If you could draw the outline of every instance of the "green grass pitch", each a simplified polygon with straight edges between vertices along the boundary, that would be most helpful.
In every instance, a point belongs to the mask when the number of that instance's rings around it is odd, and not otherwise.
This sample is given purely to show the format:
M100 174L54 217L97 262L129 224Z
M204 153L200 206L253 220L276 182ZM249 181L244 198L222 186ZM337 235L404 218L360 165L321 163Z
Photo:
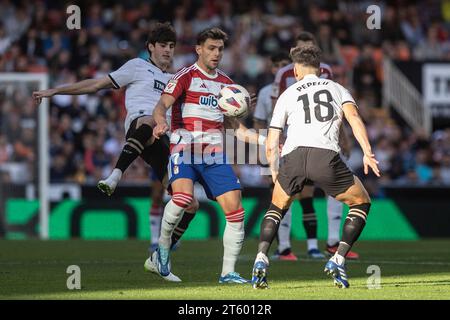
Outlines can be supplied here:
M222 261L222 244L221 240L199 241L184 241L181 246L172 256L172 271L182 279L183 283L169 283L156 275L144 272L143 266L147 253L147 241L84 241L80 240L62 241L0 241L0 299L193 299L240 299L377 299L450 299L450 240L427 240L406 242L362 241L356 244L355 248L361 255L360 261L348 262L348 273L351 287L346 290L335 288L331 280L323 272L325 261L315 261L305 258L306 241L294 242L294 251L300 255L300 260L295 262L271 261L268 278L270 290L255 290L249 285L219 285L218 279ZM245 242L237 267L238 272L249 278L258 242L252 239ZM78 265L81 269L81 290L68 290L66 284L68 276L66 272L68 265ZM379 265L381 272L381 289L367 289L368 269L369 265Z

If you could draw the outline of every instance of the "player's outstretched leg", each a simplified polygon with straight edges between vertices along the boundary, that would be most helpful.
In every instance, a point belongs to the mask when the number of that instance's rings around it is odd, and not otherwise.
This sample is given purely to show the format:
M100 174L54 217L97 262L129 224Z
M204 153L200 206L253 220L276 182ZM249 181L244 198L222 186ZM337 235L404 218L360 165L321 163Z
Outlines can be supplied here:
M333 277L335 285L341 288L348 288L349 284L345 266L345 258L355 242L356 242L365 226L367 217L370 209L370 198L365 189L357 177L354 177L354 184L345 192L336 196L336 199L349 205L350 209L344 224L342 238L340 242L336 253L330 259L325 266L324 272Z
M151 124L153 120L151 116L143 116L145 117L138 118L133 121L127 133L127 140L125 145L123 148L115 167L110 175L106 179L98 181L97 187L109 196L111 196L122 176L122 175L129 166L142 152L151 139L153 130Z
M328 236L326 248L326 253L331 256L335 254L338 248L340 237L340 229L343 210L343 203L337 200L330 196L327 196L327 205L328 227ZM354 260L359 259L359 254L353 251L349 251L347 254L346 259L350 260Z

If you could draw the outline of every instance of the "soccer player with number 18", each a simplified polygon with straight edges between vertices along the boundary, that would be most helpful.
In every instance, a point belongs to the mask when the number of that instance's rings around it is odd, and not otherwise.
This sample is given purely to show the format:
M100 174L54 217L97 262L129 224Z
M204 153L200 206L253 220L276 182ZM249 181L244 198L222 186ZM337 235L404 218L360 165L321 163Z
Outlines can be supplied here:
M320 56L320 49L313 44L296 48L290 53L294 64L294 74L297 82L291 86L281 95L276 104L270 125L266 148L266 152L275 185L271 204L261 223L260 240L252 274L252 283L254 288L267 288L267 269L269 265L267 253L279 227L280 223L296 194L301 192L308 179L318 184L328 195L347 204L350 209L344 224L342 235L337 251L325 266L325 272L333 277L335 285L346 289L349 285L345 267L345 257L358 238L365 226L371 203L369 195L358 178L352 174L339 155L339 132L343 117L347 119L364 154L363 161L365 174L369 167L379 176L378 162L375 158L368 140L366 129L360 116L355 102L348 90L332 80L319 78ZM282 158L278 169L278 149L280 136L286 124L288 125L287 138L281 154Z

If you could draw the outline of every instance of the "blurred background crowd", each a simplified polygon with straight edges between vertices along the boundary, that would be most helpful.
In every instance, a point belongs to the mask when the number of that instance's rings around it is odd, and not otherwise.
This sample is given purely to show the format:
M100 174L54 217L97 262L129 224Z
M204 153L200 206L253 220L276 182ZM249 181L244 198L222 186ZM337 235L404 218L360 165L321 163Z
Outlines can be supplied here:
M376 183L371 175L365 178L374 194L382 195L383 184L450 184L450 128L437 130L429 137L411 130L400 122L395 121L382 105L382 62L384 57L400 60L450 60L450 1L423 0L419 1L295 1L160 0L140 1L78 1L81 11L81 30L68 30L66 24L68 3L49 1L20 1L0 0L0 72L47 72L50 77L50 88L84 79L102 77L132 58L139 57L147 58L145 43L149 28L157 21L170 21L176 28L178 39L173 66L173 72L196 61L194 46L197 33L207 27L221 26L230 36L220 67L235 81L247 87L250 92L257 93L259 89L273 81L270 56L281 50L288 51L296 35L303 30L313 32L324 55L322 60L332 66L335 80L350 88L362 112L375 153L384 176ZM110 90L87 96L54 96L50 102L50 126L51 182L95 183L108 174L115 163L124 141L123 119L125 115L123 90ZM18 90L7 98L0 94L0 166L12 168L18 163L33 168L37 158L36 110L26 90ZM148 183L148 169L140 159L134 163L124 177L124 181ZM239 171L244 185L261 185L262 181L257 166L240 166ZM381 30L369 30L366 26L367 6L377 4L381 9ZM361 175L362 153L354 141L349 163L353 170ZM3 170L4 179L14 182L33 178L33 169L12 174L12 170ZM252 114L246 120L247 125L252 126Z

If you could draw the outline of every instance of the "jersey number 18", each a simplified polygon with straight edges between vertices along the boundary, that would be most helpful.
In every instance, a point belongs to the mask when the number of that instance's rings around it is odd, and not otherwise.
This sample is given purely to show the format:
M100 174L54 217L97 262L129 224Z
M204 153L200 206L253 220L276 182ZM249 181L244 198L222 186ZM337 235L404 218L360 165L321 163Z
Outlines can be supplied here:
M331 103L333 99L330 92L327 90L321 90L316 92L315 92L313 96L313 100L316 104L314 108L314 113L317 120L321 122L326 122L332 119L334 115L334 109ZM305 114L305 123L307 124L311 123L310 101L309 102L308 94L304 94L299 96L297 101L302 101ZM327 112L325 116L322 115L322 110L321 105L327 109ZM322 95L325 95L326 101L320 99Z

